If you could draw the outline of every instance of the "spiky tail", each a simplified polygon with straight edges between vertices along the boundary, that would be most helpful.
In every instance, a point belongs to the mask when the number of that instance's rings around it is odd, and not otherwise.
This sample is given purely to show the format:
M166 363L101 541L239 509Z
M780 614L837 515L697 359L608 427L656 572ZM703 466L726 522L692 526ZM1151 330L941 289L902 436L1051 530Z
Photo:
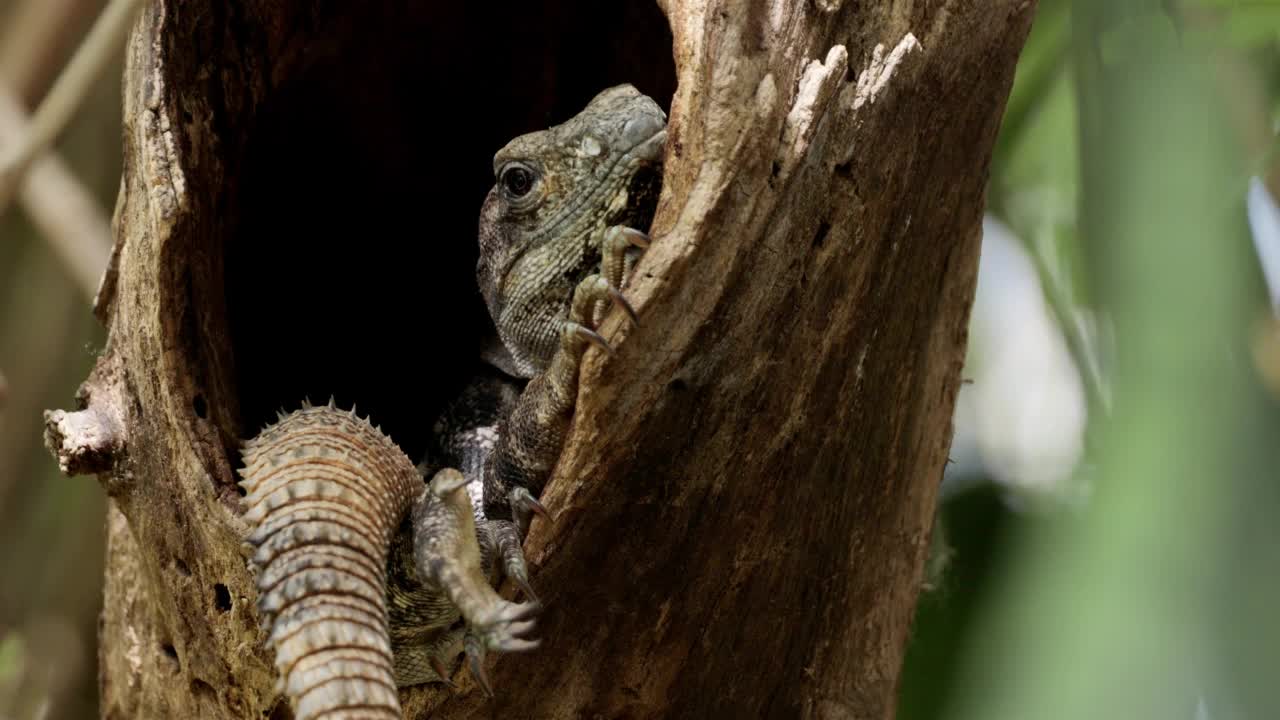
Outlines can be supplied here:
M275 654L281 682L299 720L327 717L401 718L387 626L386 563L390 540L424 483L409 460L388 437L355 414L336 410L331 403L328 407L305 407L268 428L244 446L241 484L247 492L245 520L254 528L247 541L256 548L251 561L258 568L259 612Z

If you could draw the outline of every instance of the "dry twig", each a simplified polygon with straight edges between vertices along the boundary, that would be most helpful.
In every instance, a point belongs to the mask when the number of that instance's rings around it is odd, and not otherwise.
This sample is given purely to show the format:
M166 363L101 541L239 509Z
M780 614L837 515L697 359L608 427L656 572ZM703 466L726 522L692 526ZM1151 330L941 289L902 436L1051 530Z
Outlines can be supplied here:
M16 144L11 145L0 159L0 215L5 211L32 164L53 142L64 129L107 63L122 47L128 28L143 0L111 0L39 106Z
M90 302L94 300L99 280L107 263L111 242L109 221L96 200L76 178L63 160L54 153L46 153L33 161L19 194L22 205L34 225L69 271L79 289ZM26 118L19 100L5 88L0 87L0 145L7 145L12 139L21 135Z

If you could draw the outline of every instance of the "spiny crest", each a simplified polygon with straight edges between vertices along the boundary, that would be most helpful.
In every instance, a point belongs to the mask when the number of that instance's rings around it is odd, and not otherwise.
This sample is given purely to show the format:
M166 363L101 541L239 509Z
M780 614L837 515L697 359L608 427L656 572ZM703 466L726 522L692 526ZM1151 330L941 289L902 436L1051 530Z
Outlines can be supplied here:
M243 466L237 470L242 479L238 484L248 490L246 482L250 481L250 466L253 459L266 453L275 453L271 446L288 440L288 436L299 428L312 426L317 424L351 428L355 437L363 437L368 433L368 439L379 445L384 444L398 452L398 447L382 429L381 425L373 426L370 416L360 417L354 403L349 411L341 411L337 408L335 399L332 395L325 406L314 406L307 397L302 401L300 409L287 414L283 408L278 409L276 422L265 425L257 435L241 443L240 452ZM348 424L347 420L355 420L357 425Z

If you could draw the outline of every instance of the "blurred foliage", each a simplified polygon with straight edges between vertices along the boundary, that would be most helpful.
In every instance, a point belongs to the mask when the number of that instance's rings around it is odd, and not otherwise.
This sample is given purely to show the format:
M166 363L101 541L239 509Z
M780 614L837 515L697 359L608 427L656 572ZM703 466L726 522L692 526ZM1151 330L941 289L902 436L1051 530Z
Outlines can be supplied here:
M72 406L77 387L87 374L105 335L75 283L18 206L0 219L0 365L9 387L0 415L0 718L83 718L97 715L96 648L97 617L101 604L105 503L99 485L90 478L63 478L42 445L42 409ZM101 0L0 0L0 83L30 106L38 101L101 6ZM120 61L107 70L58 144L59 153L109 217L120 176Z
M1280 530L1280 410L1250 361L1251 335L1269 311L1245 221L1246 183L1259 174L1276 194L1276 129L1280 115L1280 1L1041 0L1034 29L1022 58L993 161L988 208L1022 238L1091 395L1087 457L1093 494L1087 506L1034 515L1014 513L990 486L969 491L942 509L954 557L940 591L922 597L901 690L900 718L1153 718L1220 719L1280 717L1280 690L1273 681L1280 662Z

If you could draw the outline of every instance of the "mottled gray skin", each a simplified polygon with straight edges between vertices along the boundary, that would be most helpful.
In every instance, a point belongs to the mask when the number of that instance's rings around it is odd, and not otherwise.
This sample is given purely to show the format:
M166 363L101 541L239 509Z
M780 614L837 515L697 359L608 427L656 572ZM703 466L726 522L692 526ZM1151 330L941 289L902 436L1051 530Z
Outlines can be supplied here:
M613 225L647 228L656 198L649 195L649 186L632 192L633 179L657 179L645 171L660 167L665 141L666 116L658 105L627 84L601 92L582 113L562 125L516 138L496 154L493 163L496 183L482 206L479 235L480 255L477 280L500 337L514 364L507 370L527 379L546 369L558 347L560 328L569 311L573 292L581 281L600 267L604 232ZM534 179L530 191L516 197L502 182L505 173L517 168L529 169Z
M539 608L528 579L521 542L534 514L550 516L536 499L561 454L573 410L582 358L592 344L611 350L594 330L610 302L635 315L620 291L633 245L643 246L656 202L665 133L665 117L656 104L627 85L603 92L566 124L515 139L494 157L495 182L480 215L478 280L500 340L484 356L488 364L433 424L431 449L416 471L387 437L351 412L306 405L246 444L243 478L252 562L259 572L259 606L286 693L299 720L353 716L395 718L400 712L395 687L449 679L463 650L481 687L491 692L484 670L485 652L533 650L533 616ZM505 577L522 590L529 603L508 602L494 591ZM432 478L423 488L420 472Z
M603 342L590 328L623 279L621 255L636 239L619 233L620 228L647 228L655 208L665 136L665 113L650 99L626 84L602 92L582 112L564 124L516 138L494 156L495 184L483 204L479 226L480 257L476 274L501 342L500 352L487 353L486 359L504 374L485 372L472 382L434 425L435 446L422 468L454 467L462 469L472 506L483 575L495 585L505 576L531 596L521 545L540 492L561 453L576 397L580 362L590 344ZM451 660L467 632L456 626L457 612L436 612L438 594L420 578L431 574L423 567L439 560L423 541L450 531L431 524L431 513L419 509L413 516L414 563L405 558L409 543L400 543L391 561L391 620L399 685L436 680L440 665L427 656ZM484 649L512 649L513 643L487 639L473 629L467 649L476 671ZM507 174L518 168L526 174L524 184L513 183ZM418 644L394 642L396 635Z

